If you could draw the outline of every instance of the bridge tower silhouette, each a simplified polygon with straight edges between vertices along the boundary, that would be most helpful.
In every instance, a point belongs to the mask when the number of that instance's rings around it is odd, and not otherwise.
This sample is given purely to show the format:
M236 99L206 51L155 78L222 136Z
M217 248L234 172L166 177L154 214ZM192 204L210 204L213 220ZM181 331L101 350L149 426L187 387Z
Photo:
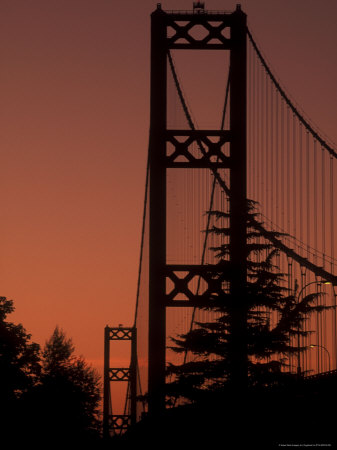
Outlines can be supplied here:
M247 308L241 300L249 297L250 264L259 263L258 256L247 257L253 245L265 244L274 250L277 260L274 269L282 274L278 287L292 299L285 307L305 310L303 328L289 331L289 345L296 353L271 354L265 364L276 363L286 374L306 382L309 387L336 376L337 360L337 285L334 211L337 207L337 197L333 191L337 174L337 151L296 106L273 74L246 24L246 16L239 4L234 12L206 11L202 2L194 2L193 11L163 11L160 3L151 16L151 61L150 132L139 269L134 323L130 330L138 331L130 370L124 369L126 374L133 374L127 397L123 417L110 414L107 394L105 400L105 429L109 432L109 423L116 418L125 420L125 431L130 421L139 422L143 417L158 418L171 406L176 406L166 391L169 366L201 361L203 357L189 350L177 356L168 343L206 323L214 324L217 319L217 299L230 294L229 334L226 352L230 366L225 378L236 396L245 395L245 389L251 380L247 374L253 358L248 353ZM202 106L210 115L211 125L196 121L186 100L175 64L180 59L184 70L188 65L191 52L204 64L204 55L219 53L221 62L212 60L209 71L221 71L218 79L224 98L205 97ZM283 312L263 302L267 331L274 331ZM114 374L106 357L105 392L109 393L110 374ZM223 245L229 252L219 261L214 251ZM305 306L314 300L316 309L313 315ZM222 114L219 126L216 107L218 99ZM215 91L213 84L207 94ZM253 214L247 214L252 204ZM226 229L225 234L215 232Z
M222 168L229 170L230 188L229 202L230 220L230 255L228 265L228 280L230 284L230 293L236 301L237 306L232 316L232 343L230 351L233 364L231 376L233 387L239 392L246 383L247 371L245 340L246 319L244 311L240 306L240 299L244 298L244 291L246 284L246 207L247 201L246 160L246 110L247 104L246 81L247 60L246 43L246 16L238 5L233 13L210 13L203 10L203 5L199 2L192 13L177 12L167 13L158 5L151 18L151 99L149 157L150 194L149 199L150 228L149 247L149 339L148 368L148 402L149 414L155 416L162 413L165 408L166 310L171 307L197 307L206 306L207 295L192 295L188 288L188 282L196 275L203 278L207 283L207 294L215 293L221 289L221 278L211 276L212 268L209 264L193 265L189 264L173 265L168 264L166 256L166 229L167 225L166 198L167 168L178 171L182 168L195 169L208 169L212 171ZM168 129L166 120L167 106L167 69L168 53L171 49L182 50L224 50L230 52L230 81L229 85L230 111L230 129L198 130L193 129L180 130ZM189 300L173 299L166 291L167 278L173 282L175 294L184 293ZM208 32L200 39L188 33L196 25ZM202 153L202 158L196 159L190 149L196 143ZM173 154L168 155L167 143L173 144ZM174 28L174 34L168 38L168 27ZM225 154L224 146L229 143L229 155ZM179 161L178 155L185 155L186 162ZM228 29L230 38L224 34Z

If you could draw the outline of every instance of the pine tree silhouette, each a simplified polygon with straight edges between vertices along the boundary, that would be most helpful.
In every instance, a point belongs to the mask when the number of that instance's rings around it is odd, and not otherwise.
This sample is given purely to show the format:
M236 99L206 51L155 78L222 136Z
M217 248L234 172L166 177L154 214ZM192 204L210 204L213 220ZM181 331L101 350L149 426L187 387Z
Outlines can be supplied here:
M299 301L296 297L296 292L289 290L285 283L285 275L281 273L277 263L279 251L270 241L264 238L260 230L262 223L258 221L253 202L249 202L246 215L247 227L247 274L246 297L241 299L241 307L246 318L246 329L244 334L248 372L248 390L255 391L271 387L282 386L298 376L290 371L290 357L306 348L298 348L296 336L305 336L310 332L304 330L303 325L306 317L315 311L320 311L329 307L315 304L319 293L314 293L304 296ZM220 297L209 297L209 306L205 308L214 312L214 320L203 322L195 322L189 332L172 339L174 344L171 348L175 353L189 355L182 364L170 364L167 373L171 376L171 380L167 385L167 393L171 400L182 399L194 402L218 398L219 394L229 394L232 362L230 349L232 336L232 315L236 305L225 287ZM215 218L215 223L220 220L226 224L222 228L214 225L209 231L212 235L223 237L224 243L212 248L218 260L219 274L222 269L222 263L228 261L229 257L229 214L219 211L208 212ZM280 238L282 233L268 232L274 238Z

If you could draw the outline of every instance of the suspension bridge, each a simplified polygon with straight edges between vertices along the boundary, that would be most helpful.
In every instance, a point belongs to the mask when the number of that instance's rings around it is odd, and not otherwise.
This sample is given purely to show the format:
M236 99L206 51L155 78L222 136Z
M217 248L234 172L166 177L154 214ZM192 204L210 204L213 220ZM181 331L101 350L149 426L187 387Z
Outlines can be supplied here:
M209 301L227 291L236 300L238 307L235 313L237 339L231 349L234 360L233 378L240 384L244 365L240 337L242 327L240 301L244 296L247 274L247 235L246 206L249 199L254 205L254 214L249 226L256 232L258 242L268 242L277 249L277 265L283 275L281 284L299 302L308 295L316 293L316 312L307 316L303 326L304 333L288 337L300 351L287 357L286 370L306 379L308 383L334 379L337 370L336 277L335 225L337 164L337 150L295 103L270 68L267 61L246 24L246 16L238 4L236 11L206 11L202 2L194 2L193 11L164 11L159 3L152 15L151 36L151 120L138 281L134 325L130 327L105 328L104 434L124 431L147 414L157 415L165 409L166 368L169 363L180 364L196 356L187 354L178 355L170 350L171 338L187 333L195 324L215 320L216 314L209 306ZM179 64L185 61L181 54L191 50L201 59L208 52L221 60L221 66L209 67L209 71L223 69L223 86L217 97L221 106L218 117L210 116L206 126L192 110L181 75ZM131 340L131 366L127 368L111 368L109 364L111 340ZM110 404L110 384L115 381L127 381L128 388L124 414L114 415ZM225 244L229 246L225 269L220 272L215 252L211 250ZM228 218L229 222L227 236L210 232L215 227L225 228ZM212 211L222 211L225 217L219 219ZM270 313L270 326L278 319Z

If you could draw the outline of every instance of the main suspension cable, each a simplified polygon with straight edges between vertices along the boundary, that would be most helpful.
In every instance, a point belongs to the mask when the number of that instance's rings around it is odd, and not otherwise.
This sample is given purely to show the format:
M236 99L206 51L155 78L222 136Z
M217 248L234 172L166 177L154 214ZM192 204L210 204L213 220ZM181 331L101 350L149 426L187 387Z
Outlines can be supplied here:
M275 86L287 104L293 112L306 128L312 135L333 157L337 158L337 153L313 128L293 104L271 71L260 51L248 28L247 29L247 34L261 62L267 73L273 82Z

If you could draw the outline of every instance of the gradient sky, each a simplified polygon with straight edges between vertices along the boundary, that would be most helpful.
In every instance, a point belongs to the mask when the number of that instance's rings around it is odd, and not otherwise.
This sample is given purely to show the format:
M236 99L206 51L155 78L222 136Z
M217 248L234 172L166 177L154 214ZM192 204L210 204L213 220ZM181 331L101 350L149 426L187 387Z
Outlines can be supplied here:
M35 341L43 345L57 324L73 339L78 353L98 367L103 363L103 326L132 325L134 315L149 123L149 64L150 14L156 7L156 1L146 0L0 0L1 105L0 112L0 165L1 169L0 192L1 215L0 250L0 267L1 295L13 299L16 309L11 320L22 323ZM241 0L242 8L247 14L250 28L274 72L292 98L329 138L337 143L337 27L337 2L333 0ZM207 0L206 9L234 10L237 1L227 0ZM162 2L163 9L192 9L192 0L167 0Z

